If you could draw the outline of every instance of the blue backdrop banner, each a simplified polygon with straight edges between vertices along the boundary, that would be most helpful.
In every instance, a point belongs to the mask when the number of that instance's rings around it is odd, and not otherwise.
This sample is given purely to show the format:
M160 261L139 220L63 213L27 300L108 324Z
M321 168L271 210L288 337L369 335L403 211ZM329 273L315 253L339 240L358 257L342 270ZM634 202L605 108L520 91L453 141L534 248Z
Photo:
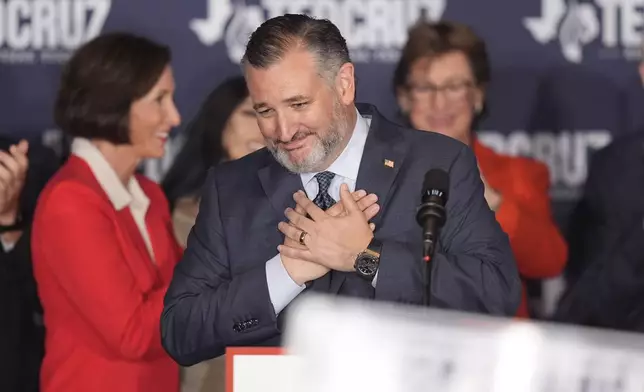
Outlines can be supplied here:
M61 66L78 46L102 32L124 30L147 35L171 46L178 89L176 99L186 124L210 90L226 77L239 72L238 63L249 35L263 20L284 13L305 13L329 18L337 24L347 39L357 70L359 100L376 104L386 116L395 119L396 109L391 82L393 68L406 37L407 28L420 17L455 20L471 25L488 43L493 69L493 79L488 92L489 114L482 124L480 134L484 142L503 152L532 156L545 162L550 167L553 199L558 219L563 223L569 206L577 197L586 177L589 155L621 134L638 131L642 121L643 93L637 70L641 46L641 30L644 24L644 0L530 0L520 1L486 0L228 0L156 1L152 0L0 0L0 133L40 140L57 149L61 135L52 121L52 107ZM146 174L158 180L172 159L180 138L168 144L169 154L161 161L146 162Z

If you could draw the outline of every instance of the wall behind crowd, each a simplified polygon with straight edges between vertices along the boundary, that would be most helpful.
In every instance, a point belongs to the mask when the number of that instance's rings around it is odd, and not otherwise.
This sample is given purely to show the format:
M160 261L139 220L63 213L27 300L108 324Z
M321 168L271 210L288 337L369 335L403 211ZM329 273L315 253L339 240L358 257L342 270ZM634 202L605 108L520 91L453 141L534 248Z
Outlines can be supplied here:
M423 15L430 19L451 19L469 24L488 42L493 68L493 81L489 88L488 115L480 127L481 140L501 151L536 157L549 165L553 184L552 196L558 220L563 224L569 208L578 196L586 176L589 155L621 134L638 131L643 122L644 96L637 72L644 18L644 0L591 0L587 1L543 0L508 1L502 0L212 0L168 1L143 0L129 1L88 0L0 0L0 133L40 140L60 151L60 134L52 121L52 105L62 64L76 47L104 31L126 30L144 34L170 45L173 51L173 63L178 87L176 101L186 124L208 92L226 76L239 72L238 64L248 35L265 19L283 13L306 13L329 18L337 24L347 39L357 70L359 100L376 104L386 116L396 119L396 108L390 81L408 26ZM146 162L145 171L152 178L159 179L170 162L181 140L176 138L168 145L169 153L165 160Z

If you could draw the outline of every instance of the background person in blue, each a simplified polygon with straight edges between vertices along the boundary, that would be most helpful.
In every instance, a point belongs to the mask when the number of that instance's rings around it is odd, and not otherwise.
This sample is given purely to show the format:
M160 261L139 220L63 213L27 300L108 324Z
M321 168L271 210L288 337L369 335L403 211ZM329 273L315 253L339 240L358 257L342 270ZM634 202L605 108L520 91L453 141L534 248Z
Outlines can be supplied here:
M437 133L407 129L386 120L373 105L355 105L355 73L344 38L333 23L300 15L285 15L268 20L251 35L243 62L248 87L267 148L210 170L197 219L166 296L161 323L163 346L181 365L190 365L222 354L227 346L279 345L286 306L305 290L384 301L421 304L424 296L421 231L415 220L415 208L419 205L424 175L431 167L448 171L451 181L446 223L433 261L432 306L501 315L514 315L520 300L520 280L508 240L485 201L475 157L467 145ZM377 267L365 273L355 268L365 261L365 250L377 253ZM349 191L365 190L357 202Z

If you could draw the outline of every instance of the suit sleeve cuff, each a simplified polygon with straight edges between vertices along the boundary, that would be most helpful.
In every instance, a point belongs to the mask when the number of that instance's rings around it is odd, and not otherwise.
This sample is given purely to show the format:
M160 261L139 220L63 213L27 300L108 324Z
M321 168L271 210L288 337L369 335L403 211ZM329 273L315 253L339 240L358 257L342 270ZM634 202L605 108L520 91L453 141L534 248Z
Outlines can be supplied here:
M290 277L281 260L281 256L278 254L266 262L266 275L269 294L271 302L277 315L296 297L307 287L304 285L300 286Z

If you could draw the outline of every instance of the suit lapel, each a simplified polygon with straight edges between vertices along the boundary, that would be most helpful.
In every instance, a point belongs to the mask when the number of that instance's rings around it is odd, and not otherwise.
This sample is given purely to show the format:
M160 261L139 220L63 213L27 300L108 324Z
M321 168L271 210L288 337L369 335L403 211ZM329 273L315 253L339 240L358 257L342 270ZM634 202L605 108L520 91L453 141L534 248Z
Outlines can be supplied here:
M133 242L138 252L148 265L154 265L154 262L151 257L147 247L140 231L133 218L129 208L126 207L116 212L119 220L122 227L124 227L129 237Z
M142 292L146 292L155 287L158 281L157 269L153 263L141 234L130 212L128 207L115 211L116 229L117 236L120 240L118 245L123 251L125 256L124 260L129 266L133 273L134 278ZM110 209L115 209L107 194L103 189L88 164L82 159L74 155L68 159L68 163L83 181L96 192L101 195L106 205Z
M356 190L363 189L368 193L377 194L380 211L371 222L375 224L377 232L389 198L397 176L403 164L408 148L407 144L398 131L381 116L373 105L357 105L361 115L372 118L360 165L356 186ZM338 273L334 271L331 281L330 288L330 293L338 293L346 279L346 273Z
M408 147L400 135L396 132L381 126L381 120L377 114L374 114L369 133L365 146L360 166L359 174L357 180L356 189L363 189L370 193L375 193L378 197L378 203L381 207L381 211L372 221L378 227L381 220L396 177L403 165Z
M287 207L295 208L295 202L292 195L299 190L304 190L302 182L299 175L290 172L283 167L275 160L271 158L271 162L257 172L263 188L280 221L285 219L284 212Z

